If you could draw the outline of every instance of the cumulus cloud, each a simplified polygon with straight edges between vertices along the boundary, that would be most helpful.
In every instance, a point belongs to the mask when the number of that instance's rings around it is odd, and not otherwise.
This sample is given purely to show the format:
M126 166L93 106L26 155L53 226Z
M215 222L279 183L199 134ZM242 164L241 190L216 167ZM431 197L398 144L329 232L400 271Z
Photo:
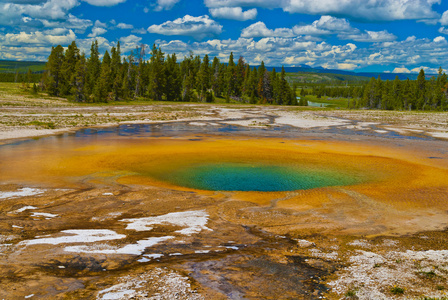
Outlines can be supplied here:
M355 29L351 27L350 23L346 19L329 16L326 15L321 17L319 20L314 21L311 25L298 25L294 26L293 30L296 35L326 35L343 32L346 33L351 33L355 31Z
M118 4L126 2L126 0L81 0L88 3L91 5L96 6L114 6Z
M337 36L341 39L352 40L360 42L388 42L396 40L397 38L394 34L390 33L386 30L382 30L384 31L372 31L358 32L351 34L341 34Z
M257 9L252 9L245 11L240 7L222 7L218 8L213 8L209 9L210 14L214 17L217 18L225 19L229 19L241 21L251 20L256 18L258 13Z
M132 24L120 23L117 26L117 28L122 29L132 29L135 27Z
M168 21L163 23L159 25L153 25L148 28L148 32L160 34L165 35L177 35L190 36L196 39L200 40L210 36L219 35L222 31L222 26L215 21L211 19L207 15L195 17L187 15L182 18L179 18L173 21Z
M392 72L393 73L404 73L408 74L412 72L408 69L404 67L399 67L395 68Z
M134 35L128 35L130 36L122 37L120 38L121 46L122 51L125 52L133 50L137 48L141 45L142 38Z
M94 38L102 35L106 33L107 31L107 30L101 27L95 27L91 29L93 30L92 31L89 35L88 33L88 37Z
M254 7L281 8L285 11L292 13L299 13L317 15L323 15L344 16L353 19L362 21L369 20L386 21L412 19L421 20L438 19L439 15L432 8L435 3L440 4L441 0L420 0L416 1L408 0L385 0L381 1L375 0L345 0L341 1L331 0L233 0L204 0L206 6L210 8L223 7Z
M440 28L439 28L438 32L442 34L448 35L448 28L442 27Z
M96 26L94 27L99 27L106 28L107 26L107 24L102 22L98 20L96 20L94 25Z
M81 19L71 14L69 14L66 20L60 21L56 21L42 20L42 22L45 27L62 28L66 28L73 29L78 33L84 33L86 29L92 26L93 24L94 23L90 20L86 19Z
M294 36L292 29L284 28L278 28L274 30L268 29L266 26L264 22L259 21L259 22L253 24L243 29L241 33L241 37L247 38L262 37L290 37Z
M128 35L130 36L122 37L120 39L121 42L126 44L127 43L139 43L142 39L143 38L133 35Z
M341 40L351 40L361 42L388 42L396 40L396 36L386 31L360 31L359 29L353 28L347 20L330 16L321 16L321 18L308 25L295 25L292 29L286 28L268 29L265 24L261 21L253 24L248 27L243 29L241 33L241 37L249 38L262 37L290 37L302 35L312 36L331 35L336 34Z
M204 2L206 6L210 8L225 7L245 7L250 6L254 7L275 8L281 7L290 1L288 0L236 0L205 0Z
M448 11L445 11L442 15L439 21L441 24L441 25L445 26L448 25Z
M29 4L5 3L0 3L0 24L5 25L15 25L23 16L27 16L34 19L42 19L57 20L66 18L68 12L79 4L78 0L49 0L42 3Z
M141 28L136 28L132 30L132 33L142 34L146 34L148 33L147 29Z
M418 67L411 69L410 73L418 73L423 69L426 74L437 74L438 72L438 68L432 68L425 66L422 66Z
M65 45L69 44L76 39L75 33L71 30L58 30L54 31L49 31L45 32L37 31L29 33L24 32L16 33L8 33L4 35L0 35L0 41L2 45L15 46L31 45L38 46L51 46L60 44Z
M173 8L175 4L176 4L181 0L157 0L157 3L154 10L156 11L169 10Z

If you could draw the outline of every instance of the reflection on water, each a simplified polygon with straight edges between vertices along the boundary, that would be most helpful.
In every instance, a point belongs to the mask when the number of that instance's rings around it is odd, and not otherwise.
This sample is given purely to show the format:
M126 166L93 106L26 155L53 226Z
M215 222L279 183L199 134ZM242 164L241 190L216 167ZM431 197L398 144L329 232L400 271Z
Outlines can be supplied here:
M324 103L320 103L309 101L308 102L308 106L313 107L327 107L331 105L331 104Z

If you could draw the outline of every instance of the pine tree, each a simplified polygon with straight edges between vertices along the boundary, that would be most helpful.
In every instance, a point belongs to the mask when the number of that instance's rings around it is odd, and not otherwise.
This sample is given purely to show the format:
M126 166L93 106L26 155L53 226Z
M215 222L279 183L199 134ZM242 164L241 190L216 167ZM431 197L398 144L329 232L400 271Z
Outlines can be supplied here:
M279 105L280 105L293 102L292 101L291 96L291 91L288 83L286 80L286 73L284 68L282 65L282 70L280 76L278 86L279 100L277 101Z
M242 89L244 82L245 74L246 64L243 57L241 56L240 56L237 64L234 71L235 72L234 77L235 82L234 87L234 93L233 91L234 96L238 97L238 98L242 96Z
M77 61L79 60L80 52L74 40L68 47L65 53L64 59L61 68L61 72L62 74L61 79L62 79L59 85L59 91L61 96L66 96L71 93L71 89L74 84L72 80L75 70Z
M75 96L75 101L80 102L85 102L86 100L85 90L86 70L86 63L85 54L81 55L76 64L74 73L73 74L71 80L70 80L73 84L71 87L71 94Z
M249 86L251 74L251 70L249 64L246 64L246 68L244 74L244 80L242 88L242 95L249 96L250 98L250 88Z
M181 98L181 93L182 83L180 69L179 65L177 63L177 58L174 53L170 56L168 54L165 65L165 74L166 80L165 91L166 99L169 101L179 101Z
M122 67L121 56L121 49L120 42L117 42L117 47L112 47L111 52L111 72L112 88L114 99L116 102L122 95L122 83L123 81L121 67Z
M203 59L198 75L198 88L200 96L200 101L202 102L206 96L206 94L211 87L211 74L210 63L208 55L206 54Z
M148 90L150 98L161 102L165 86L164 54L161 49L156 47L154 43L151 53L150 64L150 70L149 83Z
M93 94L95 102L108 102L111 100L108 94L111 89L111 84L110 80L111 74L110 64L111 60L109 53L106 50L101 66L100 75L95 85L94 90L94 94Z
M99 57L98 41L96 39L91 45L90 52L90 56L87 62L86 86L86 93L89 95L93 94L93 90L95 86L95 84L98 79L100 75L101 69L101 63Z
M212 75L211 84L215 97L221 97L223 89L222 88L223 82L222 77L223 79L223 67L220 63L219 59L216 57L214 57L211 69Z
M257 83L257 91L258 97L263 98L263 82L266 71L265 65L263 60L257 71L258 76Z
M416 81L417 86L416 99L417 97L416 108L417 109L423 109L426 103L426 82L425 73L423 69L421 69L417 78L417 83Z
M226 97L231 97L235 95L235 86L236 88L235 73L236 73L234 60L233 53L232 51L229 57L229 61L227 66L225 79L226 91Z
M258 75L257 68L254 67L252 71L250 72L250 76L249 81L248 88L250 92L250 103L252 104L256 104L258 101L258 96L257 92L258 84Z
M64 51L63 46L59 45L56 47L52 47L52 50L47 62L46 67L46 77L45 86L50 95L57 96L59 95L59 85L62 78L61 68L64 58Z
M142 75L144 72L144 64L143 59L145 55L145 46L142 44L136 49L135 50L137 62L137 66L135 66L136 70L135 84L134 97L135 98L136 98L142 95L141 80L142 82Z

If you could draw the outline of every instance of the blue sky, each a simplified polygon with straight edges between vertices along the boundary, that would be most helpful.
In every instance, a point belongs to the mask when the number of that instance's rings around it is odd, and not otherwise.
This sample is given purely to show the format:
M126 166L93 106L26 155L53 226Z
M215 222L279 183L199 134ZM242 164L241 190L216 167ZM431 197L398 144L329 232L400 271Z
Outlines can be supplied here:
M226 62L231 51L236 57L243 56L248 63L256 65L263 61L270 66L296 66L301 65L358 71L417 72L423 67L428 73L435 73L439 67L448 68L448 0L135 0L0 0L0 59L19 60L46 60L52 46L60 45L66 46L75 40L80 48L88 54L91 42L97 38L102 53L120 41L124 56L143 43L149 48L155 43L166 53L177 53L180 59L191 51L195 54L217 56Z

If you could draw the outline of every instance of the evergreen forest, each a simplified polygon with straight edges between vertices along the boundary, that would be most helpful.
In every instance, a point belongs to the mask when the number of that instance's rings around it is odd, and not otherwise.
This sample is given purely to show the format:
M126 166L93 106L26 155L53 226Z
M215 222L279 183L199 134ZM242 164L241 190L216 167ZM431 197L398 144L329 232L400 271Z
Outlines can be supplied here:
M65 49L60 45L53 47L43 73L33 72L29 69L27 73L0 73L0 82L10 82L39 83L39 87L33 85L33 91L42 90L53 96L65 97L73 101L89 103L104 103L116 101L148 100L161 101L206 102L230 102L258 104L293 105L307 106L309 95L314 95L313 100L325 97L327 103L333 99L342 100L346 103L343 108L358 109L408 110L448 111L448 77L440 68L437 76L427 77L422 68L416 80L401 80L397 77L393 80L383 81L380 76L369 81L347 81L320 83L294 81L292 74L286 74L284 68L277 74L275 67L269 72L263 62L257 67L250 67L241 56L236 62L232 52L228 61L222 62L215 56L212 61L207 54L202 58L192 53L179 62L175 53L166 55L162 50L154 45L149 54L149 60L145 60L146 54L143 44L124 59L121 54L120 43L105 52L101 60L97 41L92 42L89 57L82 53L74 41Z
M165 55L162 50L154 45L150 53L150 59L146 60L145 46L141 46L123 60L121 54L120 43L105 52L101 60L97 41L92 43L89 58L82 54L74 41L65 49L61 46L53 47L46 66L41 82L41 87L51 95L71 98L73 101L90 103L120 101L141 100L201 102L214 102L216 98L222 98L229 102L230 100L247 103L262 103L282 105L289 105L296 104L295 91L291 89L286 79L286 74L284 68L279 74L274 70L268 72L263 63L257 68L251 68L241 56L235 64L232 52L227 63L223 63L216 57L211 61L207 54L202 59L198 56L191 54L179 63L176 54Z
M432 76L428 81L422 68L416 80L399 80L398 76L392 81L389 80L383 81L380 76L376 79L372 77L368 83L360 85L328 86L324 84L314 85L300 91L302 96L310 95L314 95L318 97L343 98L347 99L347 108L361 108L391 110L425 110L448 111L448 78L440 67L437 76Z

